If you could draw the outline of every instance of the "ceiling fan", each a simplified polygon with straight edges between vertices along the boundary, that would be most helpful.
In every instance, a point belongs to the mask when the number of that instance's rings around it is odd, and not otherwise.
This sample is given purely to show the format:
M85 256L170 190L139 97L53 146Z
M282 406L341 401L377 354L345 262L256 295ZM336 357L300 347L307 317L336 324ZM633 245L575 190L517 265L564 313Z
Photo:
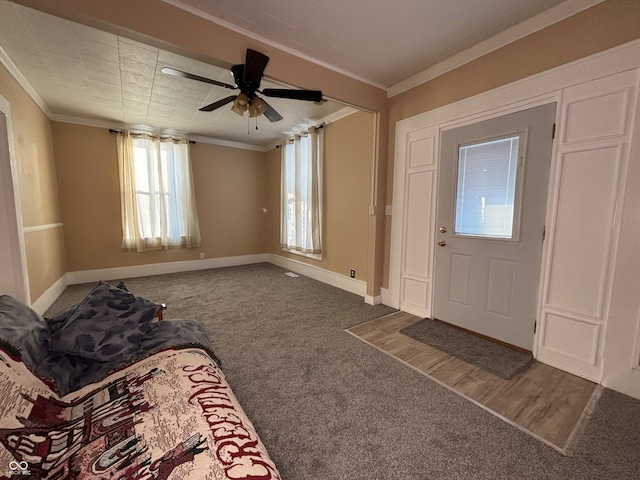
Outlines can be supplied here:
M271 97L318 102L322 101L322 92L318 90L302 90L266 88L263 90L259 90L261 80L266 66L269 61L269 57L255 50L247 49L245 64L235 65L230 69L236 85L232 85L168 67L164 67L160 70L166 74L203 82L234 90L240 90L240 94L232 95L200 108L200 111L212 111L233 102L231 109L241 116L248 110L250 117L256 117L262 114L271 122L282 120L282 116L256 93L260 93L266 97Z

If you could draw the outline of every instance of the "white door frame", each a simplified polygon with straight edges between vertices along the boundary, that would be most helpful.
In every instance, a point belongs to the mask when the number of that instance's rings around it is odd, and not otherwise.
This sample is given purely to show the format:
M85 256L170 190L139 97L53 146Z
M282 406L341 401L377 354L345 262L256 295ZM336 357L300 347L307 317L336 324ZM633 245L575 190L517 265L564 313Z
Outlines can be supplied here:
M432 238L427 238L424 244L428 252L427 266L423 279L418 275L406 276L403 268L406 243L408 176L412 168L412 143L419 139L427 150L434 149L426 156L433 157L432 161L427 160L424 169L437 177L440 132L444 129L453 128L551 102L557 102L556 122L560 130L563 118L562 99L563 89L640 67L640 57L637 53L640 48L640 41L634 41L626 44L473 97L397 122L396 133L391 239L389 289L387 297L389 305L423 316L430 316L433 299L433 253L436 245ZM553 147L547 208L547 227L551 225L552 216L556 210L555 186L560 176L557 140ZM542 268L539 292L546 292L551 259L548 240L543 247ZM556 366L597 381L602 379L602 361L586 373L561 364ZM406 285L410 285L412 292L421 292L414 298L424 297L424 304L403 306L403 302L407 297ZM537 328L533 355L538 356L541 340L541 329ZM435 207L437 184L430 185L431 208ZM429 217L429 232L435 232L435 215L426 213ZM538 319L543 315L543 299L538 300ZM617 241L619 226L613 237L614 245ZM599 360L603 359L601 348Z
M4 97L0 95L0 113L6 117L6 132L0 132L0 136L6 134L9 154L9 165L11 176L12 190L2 188L0 195L3 195L6 203L15 205L15 215L16 241L9 244L10 253L13 258L19 258L21 262L17 262L18 267L18 271L16 275L16 297L27 305L31 304L30 292L28 278L28 274L26 250L24 235L20 194L18 179L17 161L16 157L10 104ZM0 161L4 161L1 157Z

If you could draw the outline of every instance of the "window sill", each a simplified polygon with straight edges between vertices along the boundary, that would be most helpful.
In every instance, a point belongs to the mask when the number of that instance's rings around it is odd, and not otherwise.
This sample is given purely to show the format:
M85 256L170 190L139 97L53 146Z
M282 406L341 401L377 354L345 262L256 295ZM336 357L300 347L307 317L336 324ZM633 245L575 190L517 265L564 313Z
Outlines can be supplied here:
M308 253L301 252L294 249L282 248L282 250L293 254L309 258L320 261L322 260L322 253L318 254Z

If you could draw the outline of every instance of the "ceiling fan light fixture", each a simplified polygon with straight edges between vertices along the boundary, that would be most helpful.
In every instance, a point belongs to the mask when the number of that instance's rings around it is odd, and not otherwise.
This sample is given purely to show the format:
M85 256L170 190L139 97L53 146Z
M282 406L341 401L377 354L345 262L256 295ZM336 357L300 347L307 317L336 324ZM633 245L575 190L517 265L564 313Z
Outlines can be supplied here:
M234 101L231 107L231 110L241 116L243 116L243 115L247 108L246 106L242 107L239 105L238 105L236 101Z
M247 106L249 104L249 100L246 93L240 93L237 97L237 101L239 105L243 106Z
M263 114L267 110L268 106L265 101L258 97L254 96L249 106L249 112L251 117L256 117Z
M233 111L242 117L248 106L248 98L246 94L240 93L233 102L231 109Z

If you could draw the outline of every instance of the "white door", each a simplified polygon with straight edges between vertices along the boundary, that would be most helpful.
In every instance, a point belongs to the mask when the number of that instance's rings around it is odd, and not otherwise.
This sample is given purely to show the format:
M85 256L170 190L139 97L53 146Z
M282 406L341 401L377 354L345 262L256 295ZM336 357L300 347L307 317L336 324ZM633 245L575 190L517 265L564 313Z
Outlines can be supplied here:
M433 317L509 344L529 350L533 347L537 299L555 114L555 104L549 104L443 132L441 138L438 206L437 211Z
M7 120L5 115L0 109L0 272L0 294L7 294L22 301L27 301L20 253L17 220L17 214L14 193L8 139Z

